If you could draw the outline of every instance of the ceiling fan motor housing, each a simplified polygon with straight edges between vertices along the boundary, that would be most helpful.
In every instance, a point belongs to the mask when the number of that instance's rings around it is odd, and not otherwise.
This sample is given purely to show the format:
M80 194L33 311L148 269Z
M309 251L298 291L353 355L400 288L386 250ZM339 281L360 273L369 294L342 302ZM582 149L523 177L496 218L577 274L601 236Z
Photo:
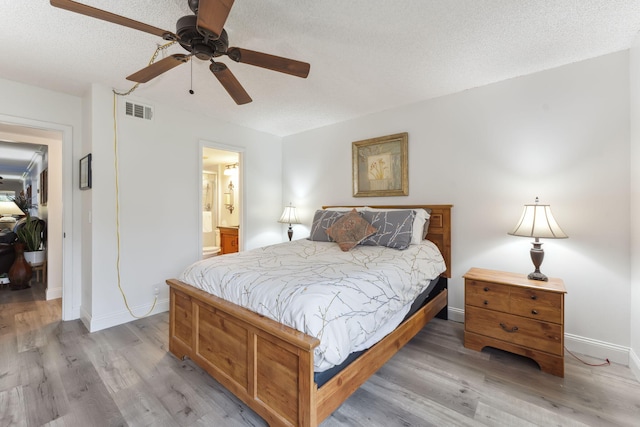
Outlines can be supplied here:
M197 18L194 14L181 17L177 22L176 27L176 34L180 37L178 41L183 48L202 60L208 60L214 57L220 56L226 52L228 48L228 35L224 29L219 38L213 40L201 34L196 28Z

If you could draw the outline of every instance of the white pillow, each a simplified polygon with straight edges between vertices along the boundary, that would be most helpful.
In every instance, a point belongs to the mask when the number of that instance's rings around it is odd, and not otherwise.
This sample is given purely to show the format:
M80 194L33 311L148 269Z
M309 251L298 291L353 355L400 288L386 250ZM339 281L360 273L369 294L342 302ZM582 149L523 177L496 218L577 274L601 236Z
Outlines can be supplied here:
M368 206L363 208L364 210L373 211L386 211L409 210L414 210L416 213L416 215L413 223L411 244L420 244L424 238L426 234L426 230L424 228L425 224L430 217L430 214L424 209L405 208L405 209L400 208L394 209L376 208L368 207Z

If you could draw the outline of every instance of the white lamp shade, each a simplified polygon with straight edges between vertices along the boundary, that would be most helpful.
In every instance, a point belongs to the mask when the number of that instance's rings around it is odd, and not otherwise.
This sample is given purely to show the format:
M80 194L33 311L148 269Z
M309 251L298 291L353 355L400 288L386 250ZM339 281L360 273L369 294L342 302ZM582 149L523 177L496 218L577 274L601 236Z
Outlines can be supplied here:
M18 207L13 201L0 201L0 215L19 215L21 216L26 214L21 210Z
M507 234L516 236L540 238L551 238L555 239L568 237L562 230L554 218L551 212L550 205L530 204L532 205L525 205L522 215L520 219L512 231Z
M285 207L283 213L280 218L278 222L282 223L293 224L300 224L300 222L296 214L296 208L290 205Z

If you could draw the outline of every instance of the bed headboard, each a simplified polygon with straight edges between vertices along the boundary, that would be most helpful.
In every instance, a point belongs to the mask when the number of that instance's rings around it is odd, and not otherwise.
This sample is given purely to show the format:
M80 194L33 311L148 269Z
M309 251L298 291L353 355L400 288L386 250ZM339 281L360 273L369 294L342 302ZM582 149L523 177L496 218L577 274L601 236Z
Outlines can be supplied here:
M394 209L431 209L430 223L426 239L431 241L438 247L442 254L446 263L447 269L442 275L448 278L451 278L451 211L452 205L369 205L373 208ZM358 206L335 205L337 206L323 206L323 209L333 207L362 207Z

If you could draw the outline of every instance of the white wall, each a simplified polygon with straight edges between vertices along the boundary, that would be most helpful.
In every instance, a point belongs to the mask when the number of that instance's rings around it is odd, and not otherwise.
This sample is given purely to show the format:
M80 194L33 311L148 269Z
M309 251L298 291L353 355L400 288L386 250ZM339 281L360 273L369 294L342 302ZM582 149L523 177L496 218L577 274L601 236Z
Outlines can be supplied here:
M93 118L99 112L106 116L109 107L106 98L101 103L99 98L94 95L95 90L88 90L83 99L83 132L81 145L77 150L77 156L75 162L74 182L73 186L79 192L78 201L80 205L80 214L76 221L81 225L82 241L81 268L81 284L82 302L81 318L87 328L91 329L91 319L93 315L93 307L96 303L93 298L93 267L94 263L93 252L94 243L92 226L94 213L93 204L93 190L79 190L79 161L93 151L93 141L104 134L113 135L113 126L109 127L106 121L94 123ZM92 179L95 174L95 169L92 164ZM95 212L100 215L100 205Z
M527 273L533 270L529 256L530 240L506 235L515 224L525 203L532 203L537 195L551 206L557 220L569 237L565 240L545 240L546 257L541 270L548 275L564 279L568 294L565 302L567 346L581 352L627 363L630 336L629 193L629 63L626 51L412 105L287 137L283 140L283 200L293 202L298 208L304 225L296 226L294 238L306 237L313 212L323 204L383 204L436 203L453 204L453 277L450 281L450 314L461 321L463 306L463 274L472 266ZM405 131L409 133L409 196L388 198L352 198L351 142Z
M635 41L630 51L630 76L631 112L630 116L631 132L631 153L630 157L631 169L631 304L631 345L630 366L640 381L640 225L639 221L640 215L640 86L640 35Z
M157 286L161 292L154 313L168 308L168 290L164 280L177 276L188 264L201 258L201 249L198 244L201 226L198 220L200 209L201 160L200 141L208 141L220 143L243 152L243 192L241 224L245 250L280 240L278 220L281 208L281 139L276 137L163 105L154 105L154 120L148 121L124 117L123 98L118 98L119 113L117 117L120 223L120 285L135 316L145 315L153 304L153 287ZM91 142L93 181L91 196L92 269L90 291L91 307L84 310L83 320L92 331L132 320L119 289L116 265L117 259L116 202L114 139L112 108L113 96L108 88L93 85L91 96ZM84 212L83 221L88 221L88 212ZM152 104L144 100L138 101L144 104Z

